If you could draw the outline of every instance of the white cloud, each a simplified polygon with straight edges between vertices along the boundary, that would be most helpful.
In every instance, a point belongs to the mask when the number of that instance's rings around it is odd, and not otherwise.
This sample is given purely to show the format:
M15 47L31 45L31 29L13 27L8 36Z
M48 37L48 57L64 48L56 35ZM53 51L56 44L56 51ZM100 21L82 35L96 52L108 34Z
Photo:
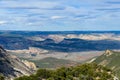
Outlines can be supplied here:
M8 22L6 21L0 21L0 25L6 24Z
M52 16L51 19L61 19L65 18L65 16Z
M50 9L57 6L58 5L60 5L56 2L42 1L23 1L25 2L21 1L4 1L0 2L0 7L4 9L9 8L7 9L11 8L15 9L13 8L18 9L16 8L21 9L35 9L35 8L37 9L42 8L40 9L44 8L42 9L46 8L44 9L49 8L47 9L51 8Z

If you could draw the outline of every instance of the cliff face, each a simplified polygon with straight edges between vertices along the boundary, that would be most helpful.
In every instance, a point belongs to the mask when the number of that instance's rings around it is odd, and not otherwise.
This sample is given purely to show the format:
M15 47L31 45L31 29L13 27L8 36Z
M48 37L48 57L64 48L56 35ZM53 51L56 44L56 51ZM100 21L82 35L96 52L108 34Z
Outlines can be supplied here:
M7 80L7 78L10 80L11 80L16 77L18 77L24 75L29 75L35 71L33 70L28 67L18 58L9 54L1 47L0 48L0 73L4 75L6 78L7 76L6 80Z

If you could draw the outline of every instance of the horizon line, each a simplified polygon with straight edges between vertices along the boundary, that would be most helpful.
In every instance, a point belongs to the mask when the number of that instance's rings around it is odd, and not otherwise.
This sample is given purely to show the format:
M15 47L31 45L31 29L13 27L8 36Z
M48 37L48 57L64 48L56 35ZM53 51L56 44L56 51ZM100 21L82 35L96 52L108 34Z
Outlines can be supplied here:
M1 31L16 31L20 32L18 31L25 32L23 31L30 32L116 32L120 31L120 30L58 30L60 31L56 30L53 31L49 30L51 31L45 30L0 30Z

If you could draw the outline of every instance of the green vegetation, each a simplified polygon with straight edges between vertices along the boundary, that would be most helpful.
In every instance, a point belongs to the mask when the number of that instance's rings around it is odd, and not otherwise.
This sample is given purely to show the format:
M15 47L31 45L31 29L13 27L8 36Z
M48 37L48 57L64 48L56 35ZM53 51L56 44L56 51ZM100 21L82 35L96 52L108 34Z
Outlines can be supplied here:
M49 57L47 58L45 58L40 60L36 60L26 59L27 60L33 62L37 65L38 68L57 68L63 66L67 66L77 64L77 62L72 61L68 60L60 59ZM22 57L22 59L23 59L23 58ZM25 60L25 59L24 58L24 60Z
M0 75L0 80L4 80L5 79L3 75Z
M118 78L120 79L120 60L119 62L120 58L120 52L117 52L108 50L108 53L104 53L104 54L97 58L96 59L94 62L98 64L103 65L107 67L112 69Z
M48 80L113 80L113 72L109 69L105 67L98 65L94 63L89 63L91 64L84 64L73 67L62 67L55 70L41 69L38 70L37 73L29 76L25 76L18 78L14 79L17 80L39 80L43 79Z

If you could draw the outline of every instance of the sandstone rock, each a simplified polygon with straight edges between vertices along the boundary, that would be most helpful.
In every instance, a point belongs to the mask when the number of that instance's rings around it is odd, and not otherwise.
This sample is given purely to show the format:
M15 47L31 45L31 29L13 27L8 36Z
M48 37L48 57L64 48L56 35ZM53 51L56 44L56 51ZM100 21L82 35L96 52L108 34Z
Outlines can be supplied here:
M106 56L109 56L113 54L114 53L110 50L106 50L105 53Z
M26 60L22 60L23 63L28 67L33 70L37 70L36 65L32 62Z
M0 49L0 73L4 75L6 78L6 80L12 80L16 77L19 77L25 75L29 75L33 73L35 71L31 68L30 68L23 63L20 59L16 57L11 55L7 52L6 53L6 49L5 51L1 46Z

